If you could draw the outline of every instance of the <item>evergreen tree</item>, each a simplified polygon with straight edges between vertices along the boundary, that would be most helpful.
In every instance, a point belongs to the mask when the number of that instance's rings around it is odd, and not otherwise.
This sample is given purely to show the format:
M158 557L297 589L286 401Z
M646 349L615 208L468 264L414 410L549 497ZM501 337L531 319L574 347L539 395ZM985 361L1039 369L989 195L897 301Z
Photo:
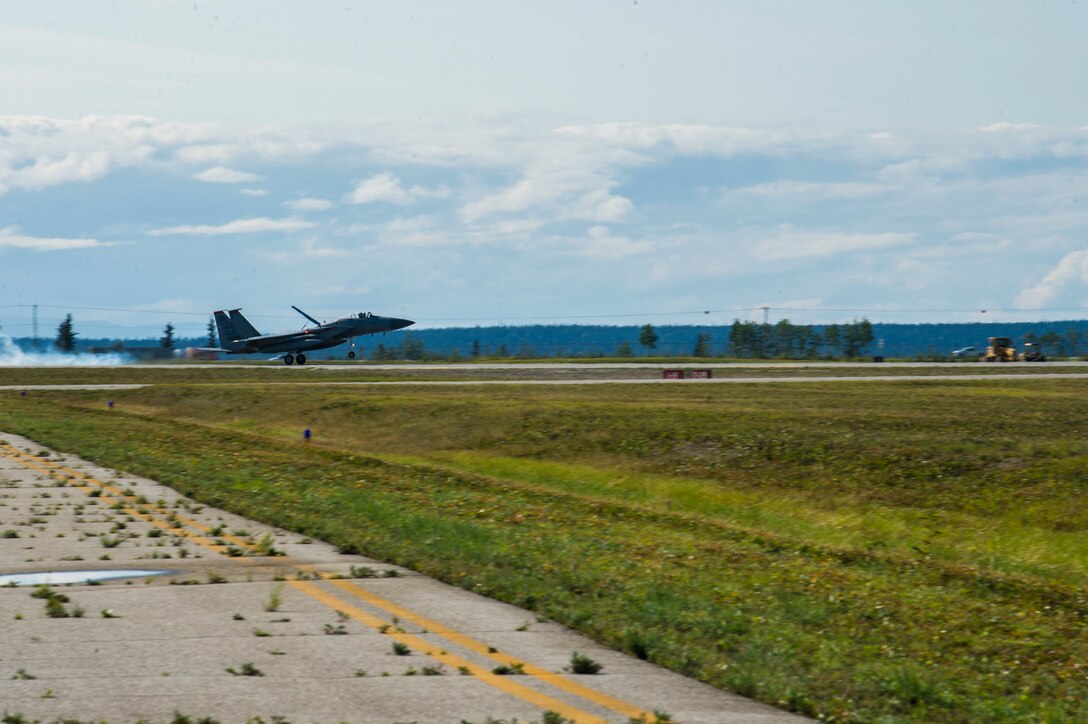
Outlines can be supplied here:
M472 350L471 354L472 358L476 359L480 357L481 351L480 344L478 339L474 339L472 343Z
M400 352L402 357L409 360L419 360L423 359L424 353L424 342L416 336L411 334L405 334L400 345Z
M497 351L497 356L505 358L511 356L505 343L500 345Z
M1067 354L1066 347L1066 338L1052 330L1049 330L1040 336L1038 342L1042 347L1045 354L1064 356Z
M169 321L164 328L164 332L163 337L160 338L160 347L167 349L174 349L174 326Z
M638 340L638 343L650 350L656 349L659 337L653 326L650 324L646 324L641 328Z
M849 359L859 356L864 349L872 342L874 337L871 323L865 318L846 324L842 334L844 353Z
M211 347L218 347L217 334L217 329L213 318L210 317L207 326L207 342L206 346Z
M73 329L72 315L69 312L58 327L55 343L56 348L62 352L67 353L74 352L76 339L78 335Z
M701 333L697 335L692 354L695 357L710 357L710 335L706 333Z
M759 356L761 339L761 325L751 321L734 320L729 337L729 349L732 356L746 358Z
M1081 332L1075 328L1070 328L1066 333L1065 337L1067 346L1067 353L1074 356L1080 353L1080 350L1083 342L1083 338Z
M827 350L828 356L833 356L840 348L843 342L842 335L842 330L839 324L831 324L824 327L824 345Z
M372 359L379 361L392 361L397 359L397 354L395 348L391 347L387 347L383 344L378 343Z
M625 358L635 357L635 355L630 343L626 341L622 341L617 347L615 353L616 357Z

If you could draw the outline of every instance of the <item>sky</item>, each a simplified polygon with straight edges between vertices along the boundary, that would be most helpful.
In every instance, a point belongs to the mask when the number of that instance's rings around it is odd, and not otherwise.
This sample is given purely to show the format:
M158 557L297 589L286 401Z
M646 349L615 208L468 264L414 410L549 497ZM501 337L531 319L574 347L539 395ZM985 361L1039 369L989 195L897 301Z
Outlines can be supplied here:
M290 304L323 318L363 310L417 320L421 327L535 323L722 323L751 318L817 323L864 317L881 322L1083 319L1088 305L1088 2L847 2L596 0L577 2L183 2L140 0L94 3L4 3L0 25L0 333L29 335L32 303L38 305L43 337L69 312L84 337L145 336L172 322L181 334L199 334L212 310L242 307L263 332L302 326Z

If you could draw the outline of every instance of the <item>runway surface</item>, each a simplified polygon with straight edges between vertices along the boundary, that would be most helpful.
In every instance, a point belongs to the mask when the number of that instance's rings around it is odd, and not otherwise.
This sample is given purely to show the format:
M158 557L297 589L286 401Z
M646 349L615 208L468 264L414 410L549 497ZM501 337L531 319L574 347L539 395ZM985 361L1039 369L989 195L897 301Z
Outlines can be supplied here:
M607 648L533 614L365 557L339 554L332 546L201 505L156 482L107 469L44 448L24 438L0 434L0 574L145 569L110 581L56 587L63 616L49 616L49 604L29 586L0 588L0 712L27 720L172 721L176 713L228 722L262 720L439 724L461 721L540 721L547 710L582 723L625 722L663 710L686 724L799 722L795 716L716 689ZM565 670L575 650L604 665L598 675L575 675Z
M436 387L497 386L525 386L634 385L682 385L756 384L837 383L951 381L993 381L1022 382L1036 380L1088 380L1088 373L1040 373L1030 374L959 374L822 376L750 377L722 377L707 379L687 379L679 380L655 378L643 379L534 379L492 380L414 380L362 381L285 381L281 382L227 381L199 383L203 386L327 386L350 387L355 386L388 387L419 386ZM148 387L155 383L140 384L76 384L0 385L1 391L121 390Z

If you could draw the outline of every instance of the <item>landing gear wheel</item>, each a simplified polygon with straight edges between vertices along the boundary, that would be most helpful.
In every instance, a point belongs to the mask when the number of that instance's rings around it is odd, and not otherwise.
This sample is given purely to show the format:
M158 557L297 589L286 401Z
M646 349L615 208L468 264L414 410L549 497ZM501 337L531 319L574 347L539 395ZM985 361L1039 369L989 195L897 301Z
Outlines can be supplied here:
M347 353L347 357L350 359L354 359L356 356L356 354L354 350L352 350Z
M289 365L294 364L295 359L293 355L287 353L283 358L284 364Z
M296 360L297 364L301 365L305 364L306 360L306 356L305 355L300 353L300 354L296 355Z

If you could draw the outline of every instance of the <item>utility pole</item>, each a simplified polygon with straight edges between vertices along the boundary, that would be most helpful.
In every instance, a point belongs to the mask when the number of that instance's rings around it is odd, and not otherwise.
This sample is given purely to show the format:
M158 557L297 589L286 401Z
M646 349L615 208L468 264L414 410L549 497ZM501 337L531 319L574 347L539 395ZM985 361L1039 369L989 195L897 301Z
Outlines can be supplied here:
M768 331L769 315L769 306L763 305L765 306L758 307L763 310L763 323L759 331L759 354L762 359L765 355L766 350L765 339Z
M38 304L32 304L32 318L33 342L34 350L39 352L40 348L38 334Z

